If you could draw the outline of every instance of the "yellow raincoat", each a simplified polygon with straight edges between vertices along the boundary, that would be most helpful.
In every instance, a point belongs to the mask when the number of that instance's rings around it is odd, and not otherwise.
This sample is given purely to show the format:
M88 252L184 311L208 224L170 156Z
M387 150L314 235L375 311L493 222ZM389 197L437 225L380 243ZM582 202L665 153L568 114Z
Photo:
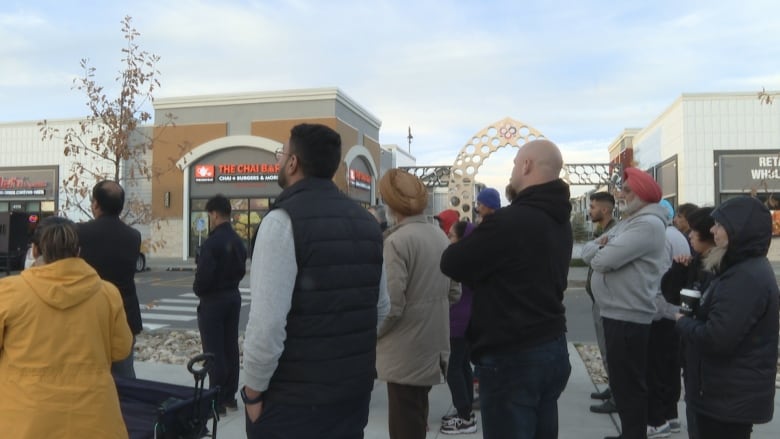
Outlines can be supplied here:
M19 275L0 279L0 436L10 438L127 438L128 434L120 410L116 388L110 372L111 363L129 356L133 337L128 326L120 294L114 286L100 279L95 270L80 258L68 258L24 271Z

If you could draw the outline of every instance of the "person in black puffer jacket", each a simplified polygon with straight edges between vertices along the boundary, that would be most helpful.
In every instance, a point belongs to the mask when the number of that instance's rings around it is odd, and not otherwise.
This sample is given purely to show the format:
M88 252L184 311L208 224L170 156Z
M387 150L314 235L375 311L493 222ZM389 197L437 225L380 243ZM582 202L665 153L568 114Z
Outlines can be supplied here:
M716 225L712 228L717 248L723 254L719 265L714 267L716 276L703 292L701 303L694 317L677 316L676 328L686 345L686 386L687 402L695 413L701 437L710 439L727 438L750 438L753 424L768 423L773 415L778 352L778 311L779 291L773 270L766 257L771 239L771 215L767 208L755 198L739 197L724 202L711 213Z

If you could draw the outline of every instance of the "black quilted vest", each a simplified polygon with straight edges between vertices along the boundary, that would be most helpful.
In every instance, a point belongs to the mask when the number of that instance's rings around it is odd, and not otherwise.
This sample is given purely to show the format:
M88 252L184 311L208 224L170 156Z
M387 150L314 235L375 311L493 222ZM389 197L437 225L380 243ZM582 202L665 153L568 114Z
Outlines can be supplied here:
M283 352L266 393L266 400L287 404L306 405L332 404L364 396L372 391L375 375L377 305L382 263L382 238L379 224L367 210L341 193L330 179L307 178L289 187L282 192L272 208L284 210L291 218L298 271L292 296L292 307L287 317L286 336Z

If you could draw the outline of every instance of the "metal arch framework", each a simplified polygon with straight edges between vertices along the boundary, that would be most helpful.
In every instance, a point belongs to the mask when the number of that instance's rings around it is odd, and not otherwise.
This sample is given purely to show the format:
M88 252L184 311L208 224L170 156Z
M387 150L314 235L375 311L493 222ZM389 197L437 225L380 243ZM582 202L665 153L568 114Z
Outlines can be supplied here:
M452 167L451 174L448 186L449 202L450 207L458 211L462 220L471 216L471 209L474 202L474 189L475 177L481 164L494 152L503 147L519 147L530 141L545 137L542 133L524 123L507 117L488 126L473 136L459 152Z
M451 166L417 166L413 167L402 167L398 168L417 176L424 183L427 188L444 187L448 187L451 173Z
M571 185L597 185L610 183L611 176L610 169L610 164L606 163L584 163L582 164L564 164L562 171L562 179Z
M494 152L503 147L520 147L530 141L546 137L542 133L524 123L507 117L488 126L473 136L457 155L453 166L426 166L404 167L402 169L418 177L428 188L448 187L449 207L458 211L462 219L470 218L475 196L474 192L475 178L482 163ZM595 185L606 184L612 186L619 184L620 174L618 165L610 174L610 163L584 163L582 164L564 164L561 178L571 185Z
M575 164L564 164L561 178L571 185L590 185L615 184L616 175L620 175L617 171L609 172L610 163L577 163ZM403 167L398 168L417 176L428 188L441 187L449 187L452 166L439 165L441 166L425 166Z

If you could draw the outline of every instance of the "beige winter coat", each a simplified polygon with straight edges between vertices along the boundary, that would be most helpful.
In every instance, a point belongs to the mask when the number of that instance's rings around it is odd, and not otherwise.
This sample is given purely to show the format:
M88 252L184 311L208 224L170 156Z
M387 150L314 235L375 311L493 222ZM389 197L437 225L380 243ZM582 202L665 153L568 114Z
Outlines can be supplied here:
M440 257L450 242L441 229L429 223L421 215L406 218L402 222L388 230L384 243L384 261L391 304L390 312L379 330L377 348L377 368L379 379L399 384L429 386L443 382L449 357L449 307L460 299L460 285L452 281L440 271Z

